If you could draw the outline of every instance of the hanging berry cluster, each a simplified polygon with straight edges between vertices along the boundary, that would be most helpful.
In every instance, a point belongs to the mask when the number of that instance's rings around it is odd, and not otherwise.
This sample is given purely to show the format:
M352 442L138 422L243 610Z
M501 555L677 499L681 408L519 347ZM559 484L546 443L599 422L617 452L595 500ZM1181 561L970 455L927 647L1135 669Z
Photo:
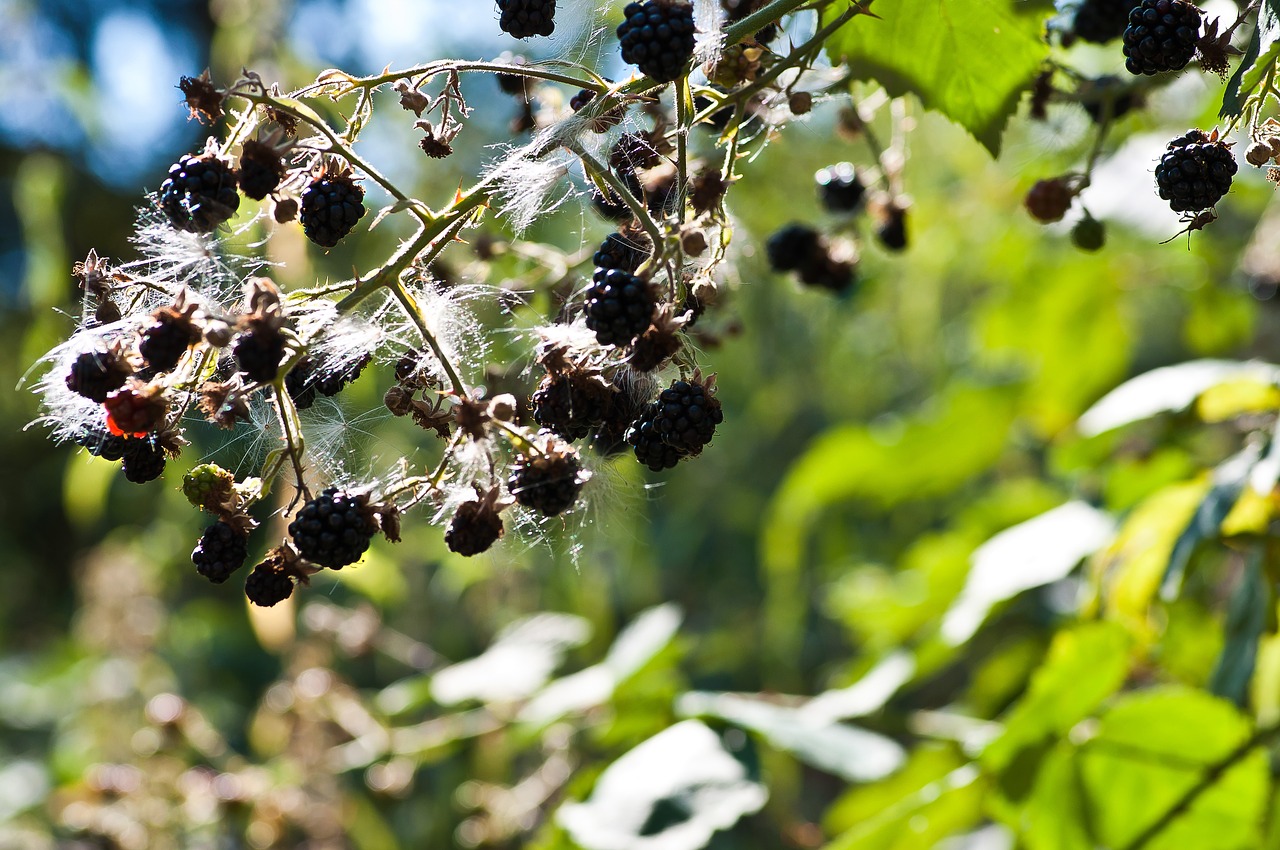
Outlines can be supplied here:
M397 542L404 513L414 508L443 527L446 546L465 557L485 552L514 525L528 529L572 515L608 459L625 455L652 471L666 470L705 451L724 419L714 380L699 364L690 338L699 319L722 304L731 265L726 199L741 159L765 144L778 126L810 110L815 91L803 72L823 45L820 37L775 54L769 47L797 0L726 0L721 21L698 21L686 0L648 0L625 7L616 50L638 73L620 85L564 62L545 66L508 52L494 62L441 61L361 79L333 69L289 95L252 72L221 88L206 74L179 81L193 118L228 129L177 162L141 210L136 240L141 258L117 265L93 253L74 270L84 293L84 315L73 335L44 358L49 368L37 382L52 435L119 464L130 482L155 481L182 454L198 421L257 437L267 450L260 463L237 475L214 463L199 463L182 476L185 497L212 517L190 555L196 574L222 585L266 548L244 579L245 594L257 606L275 606L320 570L340 570L361 561L376 534ZM528 388L506 393L485 359L489 331L471 314L469 300L503 297L482 278L454 281L440 256L449 245L471 241L478 258L505 248L486 233L464 240L494 210L517 233L548 209L556 185L574 190L572 171L594 211L617 228L554 282L559 312L531 332ZM432 159L451 155L472 111L461 91L464 74L489 74L523 105L512 131L533 134L527 143L513 143L474 185L430 201L408 196L361 155L356 142L374 116L375 92L391 87L422 137L420 150ZM406 461L375 475L353 476L327 454L317 423L337 409L329 401L379 361L394 368L384 407L418 426L439 457L419 470ZM358 238L371 185L392 199L370 222L401 215L417 227L382 264L347 281L308 289L281 288L279 273L232 238L249 227L298 228L318 251ZM517 39L545 37L555 30L555 0L498 0L498 26ZM847 289L853 263L825 252L796 261L802 275L832 289ZM842 165L823 191L831 209L850 214L863 205L860 177ZM284 539L260 540L261 504L283 510L288 520ZM357 103L344 125L331 125L313 105L349 98ZM699 68L694 60L699 27L714 45ZM693 127L707 127L713 135L694 139ZM584 284L571 285L581 263Z

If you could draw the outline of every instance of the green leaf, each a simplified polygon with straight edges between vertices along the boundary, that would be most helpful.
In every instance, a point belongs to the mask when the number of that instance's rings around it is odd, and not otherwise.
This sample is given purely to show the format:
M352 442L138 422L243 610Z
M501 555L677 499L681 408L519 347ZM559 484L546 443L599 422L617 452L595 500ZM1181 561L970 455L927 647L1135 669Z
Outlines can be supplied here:
M824 850L932 850L940 845L943 838L974 826L981 820L984 796L987 789L980 772L971 765L964 765L892 804L868 813L868 819L851 828L834 839Z
M1092 850L1095 845L1087 829L1087 813L1074 748L1065 743L1060 743L1046 757L1036 777L1035 784L1026 804L1024 841L1027 850Z
M1238 586L1232 596L1228 612L1226 627L1226 643L1210 681L1211 691L1240 705L1244 705L1255 666L1260 638L1266 625L1270 599L1269 589L1262 575L1262 547L1255 547L1251 553Z
M856 77L878 81L893 95L916 94L927 108L938 110L973 134L994 155L998 155L1004 126L1049 52L1041 36L1044 12L1038 8L1030 12L1011 0L919 0L876 4L872 16L859 16L842 28L828 41L826 50L833 62L846 61ZM825 24L842 13L844 4L832 3L822 13Z
M1273 0L1267 0L1258 12L1258 22L1245 54L1226 88L1220 117L1229 117L1239 115L1243 109L1244 103L1280 58L1280 4Z

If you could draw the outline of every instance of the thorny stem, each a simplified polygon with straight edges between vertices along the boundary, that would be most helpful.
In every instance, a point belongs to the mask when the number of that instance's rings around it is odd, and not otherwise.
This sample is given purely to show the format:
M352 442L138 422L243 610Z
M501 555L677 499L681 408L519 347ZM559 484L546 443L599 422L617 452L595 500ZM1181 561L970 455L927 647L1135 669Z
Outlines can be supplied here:
M677 80L675 96L677 115L677 128L676 132L677 154L678 209L681 223L685 220L688 186L688 168L687 141L691 125L692 99L687 75Z
M405 504L401 506L401 510L409 510L425 499L428 494L438 489L446 476L449 461L454 451L461 442L464 433L458 429L453 435L434 471L428 476L418 476L406 478L383 493L382 500L387 500L408 490L417 490L425 485L425 489L415 493Z
M296 489L303 499L310 500L311 495L306 485L302 463L302 457L305 446L293 401L284 387L284 377L282 373L272 385L276 411L286 445L286 451L293 467L296 480Z
M442 348L438 340L427 324L419 306L398 277L386 284L416 327L436 358L440 363L449 380L453 392L460 397L467 397L467 389L459 374Z
M653 220L643 203L634 196L617 176L588 153L580 146L570 141L570 147L593 177L607 184L624 202L640 222L653 241L656 249L660 249L664 241L661 230Z
M432 77L451 72L487 72L508 74L570 85L603 93L608 87L595 80L590 80L552 71L533 65L511 65L503 63L478 61L466 62L444 60L366 77L352 77L349 84L370 90L391 82L420 77L417 86L425 84ZM293 92L293 96L302 96L334 83L328 82L317 82Z

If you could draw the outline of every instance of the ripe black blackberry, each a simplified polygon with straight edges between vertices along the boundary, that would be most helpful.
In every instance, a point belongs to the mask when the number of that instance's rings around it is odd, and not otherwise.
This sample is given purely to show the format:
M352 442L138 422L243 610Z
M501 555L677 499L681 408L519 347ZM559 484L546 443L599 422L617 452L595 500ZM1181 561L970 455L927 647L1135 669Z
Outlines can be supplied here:
M815 175L820 200L824 207L830 211L846 213L856 211L861 205L865 197L866 189L851 163L843 162L819 170Z
M366 211L363 203L364 191L352 178L350 171L327 169L323 174L317 177L303 190L301 197L300 220L307 237L321 247L332 248L354 228Z
M309 408L313 405L317 397L315 361L310 357L302 357L285 376L285 388L292 399L296 409L301 410Z
M1229 191L1237 166L1229 147L1222 141L1199 130L1192 130L1168 143L1167 148L1155 170L1155 174L1160 197L1168 201L1174 212L1194 212L1212 207Z
M524 75L508 73L496 73L495 77L500 90L506 94L519 97L528 97L530 81ZM523 56L506 51L495 59L498 63L520 67L530 65L529 60Z
M681 458L698 455L714 435L716 426L724 420L720 402L711 395L705 385L695 380L677 380L643 411L627 433L627 442L634 448L638 461L655 471L674 466Z
M107 350L96 350L82 353L72 362L70 371L65 380L68 389L97 403L103 403L109 393L121 387L132 372L127 363L115 352Z
M556 0L496 0L501 14L499 24L503 31L517 38L528 38L534 36L550 36L555 30L554 17L556 10Z
M517 503L548 516L556 516L568 510L573 506L586 479L576 452L566 446L561 446L552 441L544 453L522 457L516 461L508 478L508 488Z
M282 563L274 559L269 559L255 567L246 579L245 592L250 602L261 607L271 607L290 597L294 589L293 579Z
M850 292L857 281L854 262L832 256L829 251L821 251L798 270L798 277L803 284L839 293Z
M625 20L617 29L623 61L634 65L656 82L664 83L673 81L683 74L692 57L695 44L695 31L692 5L682 0L647 0L642 3L634 2L627 5L624 10Z
M629 221L634 218L634 214L630 206L616 193L610 190L607 196L603 194L597 189L593 189L591 195L591 201L594 208L606 219L617 222ZM632 197L638 200L644 198L644 191L634 171L628 169L623 171L618 175Z
M615 232L610 234L601 244L593 257L593 263L597 269L618 269L633 274L651 253L650 242L640 234Z
M593 90L589 89L582 89L572 96L569 102L569 106L574 113L578 112L593 100L595 99L597 93Z
M299 553L306 559L321 566L338 569L358 561L367 549L377 527L370 513L366 496L329 487L303 506L289 526L288 530Z
M207 233L232 217L238 208L237 176L228 162L214 154L187 154L170 168L167 177L160 187L158 195L158 205L173 227L186 232Z
M504 530L501 517L490 500L481 499L468 501L458 506L445 532L445 542L450 550L463 556L470 557L488 550L502 535Z
M267 383L275 380L286 349L285 339L280 330L265 322L257 322L250 328L237 336L233 345L233 353L239 371L246 375L250 380L262 383Z
M1140 94L1118 77L1110 75L1106 75L1083 82L1075 92L1077 100L1094 123L1101 123L1104 119L1116 120L1124 116L1133 109L1142 105L1142 99Z
M219 520L206 528L191 555L191 559L199 574L215 584L223 583L237 570L242 567L247 556L247 536L238 532L225 522Z
M1085 41L1100 44L1104 44L1122 36L1128 24L1130 13L1140 4L1140 0L1083 0L1078 7L1073 20L1072 31L1075 36Z
M370 353L365 353L358 360L336 368L318 370L314 384L315 390L321 395L328 397L336 396L349 384L359 378L366 366L370 363L372 359Z
M203 334L190 317L190 313L163 307L155 313L151 321L142 331L138 349L148 366L159 372L167 372L173 370L190 347L201 340Z
M125 441L122 462L122 469L127 480L133 483L142 484L159 478L163 473L166 461L164 451L157 439L152 436L140 439L130 439Z
M286 171L285 165L276 150L268 144L255 140L249 140L244 143L240 159L239 185L242 192L249 198L260 201L277 188Z
M766 254L771 268L777 271L789 271L796 270L811 262L814 257L823 252L820 238L818 232L809 226L792 222L769 237L766 243Z
M895 204L891 204L883 211L883 216L874 233L882 246L891 251L898 252L906 249L908 245L908 237L906 225L906 209Z
M1123 34L1123 53L1126 58L1126 69L1134 75L1153 75L1161 72L1181 70L1195 55L1201 24L1201 11L1189 0L1142 0L1141 4L1130 12L1127 26Z
M612 391L599 377L579 370L571 370L546 375L532 396L533 416L538 425L572 441L587 436L593 428L603 421L610 405Z
M617 269L600 269L594 275L592 284L587 288L584 312L587 327L595 332L598 342L602 345L625 346L648 328L656 308L654 297L647 282L633 274Z
M594 451L602 456L609 457L627 450L626 433L641 412L642 406L638 399L623 387L618 386L616 391L611 393L611 401L603 421L592 435L589 444Z
M87 449L91 455L113 462L122 460L128 442L122 437L113 435L102 429L90 426L82 426L72 438L73 442Z

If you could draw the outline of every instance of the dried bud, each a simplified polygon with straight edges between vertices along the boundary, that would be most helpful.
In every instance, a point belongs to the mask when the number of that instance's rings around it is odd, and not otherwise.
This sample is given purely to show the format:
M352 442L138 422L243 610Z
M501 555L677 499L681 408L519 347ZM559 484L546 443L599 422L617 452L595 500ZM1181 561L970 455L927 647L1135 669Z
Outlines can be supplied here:
M384 404L391 413L396 416L406 416L413 410L413 392L398 384L389 388L384 396Z
M249 422L250 414L247 398L238 383L234 381L222 383L209 381L201 386L198 407L207 420L225 429L234 428L239 421Z
M273 207L273 217L276 222L282 224L290 222L297 218L299 207L298 200L291 198L280 198L275 200Z
M1251 165L1260 167L1268 163L1274 156L1270 145L1260 142L1254 142L1247 149L1245 155L1246 161Z
M518 406L516 398L511 393L504 393L494 397L490 400L488 413L492 419L504 422L512 422L515 418Z
M808 113L812 110L813 102L812 94L808 92L795 92L791 94L788 103L789 108L793 115L804 115Z
M203 123L214 123L224 115L222 104L224 96L212 83L209 70L207 69L198 77L180 77L179 88L183 94L191 117Z
M681 245L683 250L687 255L695 257L700 256L705 252L708 246L705 234L700 227L687 227L681 234Z
M408 111L412 111L416 116L421 117L423 111L430 107L430 99L425 95L402 80L395 85L395 90L400 94L400 106Z

